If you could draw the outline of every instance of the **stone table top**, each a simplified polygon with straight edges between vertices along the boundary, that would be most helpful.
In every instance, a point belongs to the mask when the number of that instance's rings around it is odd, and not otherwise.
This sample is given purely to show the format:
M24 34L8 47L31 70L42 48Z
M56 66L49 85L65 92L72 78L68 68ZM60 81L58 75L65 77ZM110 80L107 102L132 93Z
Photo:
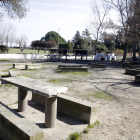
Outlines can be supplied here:
M58 95L56 94L64 93L66 92L68 88L66 87L53 84L45 82L40 80L34 79L27 77L19 76L17 77L12 77L0 78L0 80L5 82L9 84L11 84L20 88L30 91L43 96L50 98L56 96Z

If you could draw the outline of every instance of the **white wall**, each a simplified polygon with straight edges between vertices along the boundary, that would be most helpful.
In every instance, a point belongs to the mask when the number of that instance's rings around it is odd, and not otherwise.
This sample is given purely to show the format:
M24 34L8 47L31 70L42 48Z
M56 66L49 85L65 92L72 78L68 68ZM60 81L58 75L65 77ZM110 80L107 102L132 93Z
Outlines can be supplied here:
M0 54L0 59L47 59L47 56L40 54Z

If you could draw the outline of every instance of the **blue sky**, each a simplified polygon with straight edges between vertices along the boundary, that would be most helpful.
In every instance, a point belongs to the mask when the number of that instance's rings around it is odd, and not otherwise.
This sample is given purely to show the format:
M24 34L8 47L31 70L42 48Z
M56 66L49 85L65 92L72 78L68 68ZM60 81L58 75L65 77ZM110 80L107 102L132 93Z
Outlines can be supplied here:
M4 16L2 24L9 23L16 26L17 28L17 36L23 34L25 34L28 38L28 44L29 44L34 40L38 40L48 32L50 31L54 31L58 32L58 28L60 28L59 32L62 37L67 41L72 39L78 29L79 30L81 34L82 32L86 28L86 24L88 24L88 20L91 13L90 2L90 0L50 0L30 0L29 2L30 10L26 18L20 20L12 20Z

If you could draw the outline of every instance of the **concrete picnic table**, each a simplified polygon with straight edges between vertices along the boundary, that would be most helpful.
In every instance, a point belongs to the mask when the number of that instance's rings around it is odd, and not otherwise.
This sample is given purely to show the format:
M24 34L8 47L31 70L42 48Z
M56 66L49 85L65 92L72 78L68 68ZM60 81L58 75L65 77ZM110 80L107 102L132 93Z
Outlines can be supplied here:
M28 77L18 76L19 77L14 77L0 78L0 80L9 84L11 84L18 87L18 110L22 112L27 110L27 91L31 91L33 93L41 95L45 97L45 123L46 127L52 128L55 127L56 123L57 109L57 94L64 93L66 92L68 88L66 87L53 84L41 81L42 80L33 79Z

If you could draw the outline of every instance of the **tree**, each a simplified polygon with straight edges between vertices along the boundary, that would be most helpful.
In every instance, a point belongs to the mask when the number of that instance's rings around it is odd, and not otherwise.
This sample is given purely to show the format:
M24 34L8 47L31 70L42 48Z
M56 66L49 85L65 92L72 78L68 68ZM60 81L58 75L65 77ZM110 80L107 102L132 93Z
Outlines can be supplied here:
M90 34L88 30L89 29L85 29L85 31L83 31L82 36L83 39L82 40L81 48L87 50L91 50L91 39Z
M109 4L107 4L101 0L101 3L97 3L97 2L96 0L92 0L91 3L91 8L93 12L93 17L91 22L89 26L89 29L92 35L94 36L95 40L95 53L96 55L96 50L98 39L99 41L99 36L100 32L103 27L104 22L107 15L110 9L111 8Z
M115 48L115 40L116 36L112 33L103 32L101 36L105 46L106 46L108 50L113 51Z
M11 47L15 40L16 32L16 27L10 24L3 24L5 25L1 24L0 33L0 44L2 45L6 45L7 47L7 53L9 49L8 50L9 45Z
M133 45L133 57L135 61L136 58L135 54L136 46L136 41L138 38L137 34L138 32L137 27L139 27L139 23L138 25L140 19L139 18L140 14L139 7L140 7L139 5L139 1L137 0L116 0L118 1L114 0L103 0L106 2L111 4L113 9L114 9L119 12L120 16L120 22L122 27L121 31L122 29L124 33L125 47L124 53L122 61L125 61L128 47L128 44L132 43Z
M80 37L80 32L78 31L76 31L76 33L72 40L73 44L74 44L73 49L81 49L82 39L81 35Z
M72 50L72 46L70 40L68 40L67 44L67 48L71 50Z
M103 44L99 45L97 45L97 49L96 47L97 51L108 51L107 47Z
M21 51L23 51L27 45L28 39L26 35L23 34L19 36L16 40L16 42L20 48Z
M57 44L53 41L46 41L48 42L43 42L45 43L47 48L57 48Z
M6 45L0 45L0 49L1 53L5 52L5 51L9 52L8 51L7 49L8 49Z
M27 7L28 1L29 0L0 0L1 11L0 14L0 19L1 21L5 13L6 14L10 17L8 18L15 19L21 19L26 16L29 8Z
M58 34L59 36L59 43L62 44L66 44L66 40L60 36L57 32L53 31L48 32L45 36L45 41L53 41L58 44ZM44 37L40 38L43 39L43 38Z

